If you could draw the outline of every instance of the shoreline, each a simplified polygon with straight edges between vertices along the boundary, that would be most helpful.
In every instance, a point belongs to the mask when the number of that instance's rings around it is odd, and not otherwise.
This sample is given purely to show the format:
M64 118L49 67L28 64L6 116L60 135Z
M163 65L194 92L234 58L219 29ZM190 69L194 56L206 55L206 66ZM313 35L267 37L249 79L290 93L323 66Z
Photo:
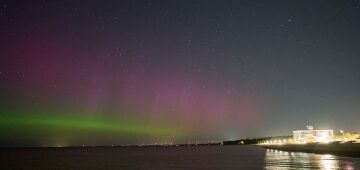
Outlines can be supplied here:
M327 144L315 143L309 143L307 144L293 144L273 145L255 145L262 147L266 149L272 149L285 151L298 152L314 153L327 154L332 154L340 156L356 157L360 157L360 143L331 143Z

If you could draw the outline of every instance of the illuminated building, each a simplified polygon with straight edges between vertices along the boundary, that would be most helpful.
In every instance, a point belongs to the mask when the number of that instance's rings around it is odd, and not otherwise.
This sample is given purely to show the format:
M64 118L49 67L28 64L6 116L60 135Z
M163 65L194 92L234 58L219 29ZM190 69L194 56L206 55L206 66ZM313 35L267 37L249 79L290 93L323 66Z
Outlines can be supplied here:
M307 126L307 130L299 130L293 131L293 136L294 142L299 143L320 142L323 143L327 143L333 140L334 138L333 130L314 130L312 126Z

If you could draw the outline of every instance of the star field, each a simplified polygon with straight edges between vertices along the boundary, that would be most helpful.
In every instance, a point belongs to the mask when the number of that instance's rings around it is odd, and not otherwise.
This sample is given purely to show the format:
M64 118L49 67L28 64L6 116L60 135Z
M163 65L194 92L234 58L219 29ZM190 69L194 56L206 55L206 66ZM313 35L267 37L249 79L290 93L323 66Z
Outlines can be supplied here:
M0 121L0 126L9 130L0 130L1 145L56 145L60 143L69 145L84 144L112 144L171 141L182 143L189 141L227 140L248 137L290 134L291 130L303 128L308 123L320 128L344 129L348 131L359 131L360 73L360 12L360 1L258 1L66 1L0 1L0 117L7 118L11 123ZM74 117L80 121L78 126L67 125L66 122L74 123ZM30 123L22 123L21 118L27 119ZM145 129L151 129L158 132L150 132ZM54 130L43 130L50 127Z

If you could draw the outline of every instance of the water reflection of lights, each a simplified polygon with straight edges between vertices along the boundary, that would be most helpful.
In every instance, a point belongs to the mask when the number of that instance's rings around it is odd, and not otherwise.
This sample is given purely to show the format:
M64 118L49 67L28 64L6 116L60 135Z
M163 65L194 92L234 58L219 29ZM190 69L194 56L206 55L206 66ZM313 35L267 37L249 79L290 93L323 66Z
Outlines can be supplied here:
M321 155L319 162L321 169L330 170L330 169L334 169L338 167L338 160L335 159L334 156L327 154L325 155Z
M343 169L348 170L354 170L354 168L350 162L344 162L344 164Z
M271 170L276 169L276 170L281 169L323 169L321 170L339 169L352 170L357 169L357 163L360 163L360 162L355 161L350 158L336 156L328 154L322 155L323 154L318 154L299 152L291 152L269 149L267 148L265 158L265 169Z

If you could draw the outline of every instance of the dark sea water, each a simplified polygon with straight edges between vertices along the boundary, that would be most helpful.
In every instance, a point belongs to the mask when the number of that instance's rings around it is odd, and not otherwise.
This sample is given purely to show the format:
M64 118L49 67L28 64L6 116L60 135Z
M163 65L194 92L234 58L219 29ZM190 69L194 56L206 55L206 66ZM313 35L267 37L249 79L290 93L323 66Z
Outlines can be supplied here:
M0 156L1 165L0 169L126 169L164 170L175 169L246 169L343 169L360 169L360 158L341 157L327 154L317 154L268 150L254 146L202 146L200 147L163 147L121 148L117 147L109 148L47 148L21 149L1 149Z

